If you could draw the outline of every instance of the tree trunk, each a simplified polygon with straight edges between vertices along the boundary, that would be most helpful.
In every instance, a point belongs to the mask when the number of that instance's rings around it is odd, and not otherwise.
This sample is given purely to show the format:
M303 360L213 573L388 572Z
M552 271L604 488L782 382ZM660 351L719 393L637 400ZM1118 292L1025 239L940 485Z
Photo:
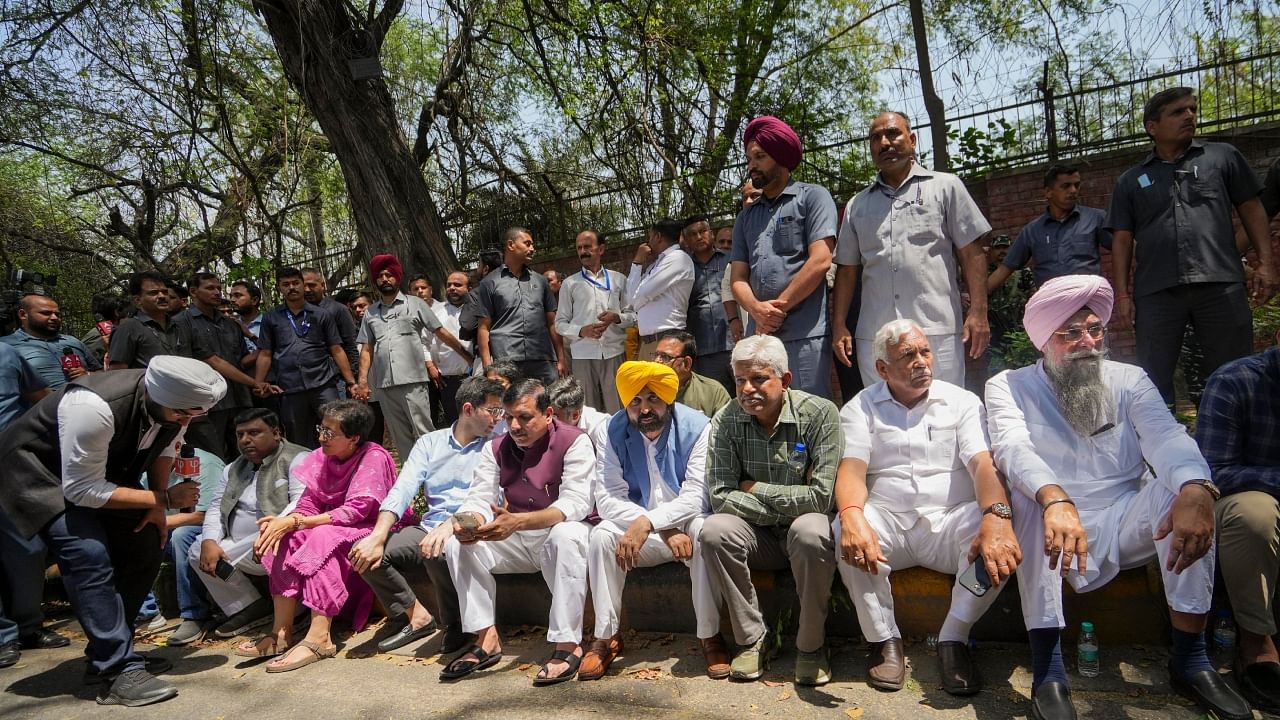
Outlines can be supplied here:
M336 0L253 0L271 36L289 81L318 123L341 167L359 240L357 251L365 262L374 254L388 251L398 256L408 277L424 273L438 288L458 261L447 240L441 220L397 117L392 99L382 78L354 80L347 62L356 56L351 39L364 36L366 31L354 24L343 3ZM381 47L379 36L373 47Z
M923 98L930 125L932 139L933 169L946 171L949 167L949 156L947 146L947 129L945 119L945 107L935 90L924 13L923 0L910 0L909 4Z

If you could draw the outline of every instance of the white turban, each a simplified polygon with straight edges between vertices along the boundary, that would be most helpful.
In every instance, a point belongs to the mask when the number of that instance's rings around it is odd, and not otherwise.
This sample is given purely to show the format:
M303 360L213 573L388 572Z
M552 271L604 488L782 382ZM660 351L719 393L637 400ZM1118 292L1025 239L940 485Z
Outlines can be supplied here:
M226 380L205 362L178 356L162 355L151 358L144 376L144 384L150 399L162 407L175 410L187 410L197 408L207 411L223 398L227 390Z
M1107 279L1096 275L1067 275L1054 278L1044 283L1025 305L1023 323L1029 337L1036 348L1043 350L1052 336L1067 320L1084 307L1090 308L1105 325L1110 319L1114 303L1114 294Z

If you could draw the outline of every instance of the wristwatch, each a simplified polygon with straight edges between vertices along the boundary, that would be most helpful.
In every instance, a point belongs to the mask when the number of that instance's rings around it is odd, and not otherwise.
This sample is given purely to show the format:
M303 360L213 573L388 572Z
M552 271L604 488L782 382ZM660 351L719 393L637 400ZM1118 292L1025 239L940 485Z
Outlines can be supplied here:
M1184 483L1182 487L1186 487L1188 485L1198 485L1204 488L1211 496L1215 502L1219 500L1222 495L1221 491L1212 481L1205 479L1201 480L1195 480Z
M1004 503L996 502L989 506L983 511L983 515L992 514L1002 519L1011 520L1013 516L1012 510L1010 506Z

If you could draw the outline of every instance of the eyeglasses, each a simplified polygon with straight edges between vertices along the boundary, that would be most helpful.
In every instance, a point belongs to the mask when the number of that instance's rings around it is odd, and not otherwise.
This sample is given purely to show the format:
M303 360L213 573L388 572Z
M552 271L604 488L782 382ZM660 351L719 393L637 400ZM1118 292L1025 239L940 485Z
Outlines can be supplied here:
M322 425L315 426L315 430L319 438L323 441L329 441L340 435L345 436L341 433L330 429Z
M668 365L677 360L687 356L686 355L672 356L666 353L654 351L653 360L664 365Z
M1055 331L1054 334L1064 339L1067 343L1074 344L1080 342L1086 334L1095 341L1100 340L1106 335L1106 328L1100 323L1093 323L1086 327L1078 326L1073 326L1064 331Z
M479 408L479 409L489 414L493 418L497 420L502 419L505 414L505 408L501 406L487 406Z
M174 412L178 420L191 419L205 415L206 411L202 409L191 410L187 409L175 409Z

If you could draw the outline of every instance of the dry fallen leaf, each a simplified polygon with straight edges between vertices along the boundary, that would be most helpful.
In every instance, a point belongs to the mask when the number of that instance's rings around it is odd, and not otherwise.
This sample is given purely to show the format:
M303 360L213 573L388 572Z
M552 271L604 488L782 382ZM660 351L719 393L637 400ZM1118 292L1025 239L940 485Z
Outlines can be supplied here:
M524 671L532 667L532 663L526 662L519 664L517 668L520 671Z
M863 716L865 711L863 708L847 708L844 713L850 718L854 720Z
M663 675L663 670L659 667L643 667L631 669L623 674L629 676L642 680L655 680L660 679Z
M789 690L784 690L775 698L779 701L783 701L788 699L791 695Z
M786 683L777 681L763 680L762 684L769 687L779 687L784 685Z

